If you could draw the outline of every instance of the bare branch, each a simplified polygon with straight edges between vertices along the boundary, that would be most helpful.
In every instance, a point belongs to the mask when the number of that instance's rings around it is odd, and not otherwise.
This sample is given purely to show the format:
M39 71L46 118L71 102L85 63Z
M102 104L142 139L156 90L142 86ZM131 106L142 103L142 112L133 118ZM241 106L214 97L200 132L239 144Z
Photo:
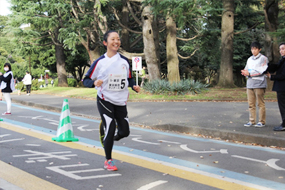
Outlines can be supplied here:
M79 19L78 15L75 9L74 8L72 0L70 0L70 4L72 7L72 11L74 15L77 20Z
M23 41L25 42L21 42L24 44L28 44L38 46L49 46L54 45L53 42L52 42L45 44L37 44L29 42Z
M143 39L143 35L141 35L135 39L130 45L130 49L131 48L137 44L137 43Z
M234 35L235 35L239 34L244 33L251 30L256 27L263 22L259 22L257 23L251 27L246 30L238 32L235 32Z
M50 34L53 44L59 46L64 46L61 44L56 42L52 33L52 32L49 31L48 33Z
M200 35L195 35L194 37L186 39L184 38L176 37L176 39L184 41L190 41L196 38L202 36Z
M144 0L128 0L131 2L138 2L142 3Z
M193 53L192 51L192 54L190 56L186 57L184 57L179 54L178 53L178 57L180 57L182 59L188 59L192 57L198 49L195 49Z
M145 60L145 54L143 53L132 53L128 52L121 48L120 47L118 52L122 54L122 55L126 57L130 60L133 58L131 57L137 56L141 56L143 60L144 58Z
M135 31L122 24L120 21L120 19L117 14L116 10L113 6L112 8L113 12L120 26L126 29L131 32L138 34L142 34L143 33L139 31Z
M161 65L167 62L167 59L164 60L164 61L159 64Z
M77 0L76 1L76 3L79 9L82 13L86 13L85 12L82 8Z
M101 2L99 0L95 0L95 4L93 9L94 15L94 20L98 23L99 27L102 32L103 33L107 32L108 28L107 24L107 20L106 16L103 16L101 9Z
M142 26L142 23L140 19L138 19L134 13L132 8L129 2L130 1L127 1L127 5L130 12L134 19L139 25L140 26Z

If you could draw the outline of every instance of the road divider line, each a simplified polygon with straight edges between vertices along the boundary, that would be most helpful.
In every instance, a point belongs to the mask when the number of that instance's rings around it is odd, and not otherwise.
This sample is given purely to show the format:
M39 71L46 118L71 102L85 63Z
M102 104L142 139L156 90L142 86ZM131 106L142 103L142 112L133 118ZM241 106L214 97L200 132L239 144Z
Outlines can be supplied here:
M66 189L56 185L52 183L37 177L24 171L19 169L0 160L0 169L1 167L0 174L0 178L1 178L10 183L23 189L34 190L40 190L38 189L45 190L66 190Z
M242 189L247 190L255 190L259 189L268 190L272 188L263 187L259 185L241 181L236 179L227 177L220 175L210 173L196 169L190 168L183 166L159 160L129 153L122 151L116 150L114 147L113 157L118 160L145 168L165 174L170 175L184 179L220 189L225 189L238 190ZM40 139L74 149L77 149L95 154L105 156L104 152L102 147L96 146L82 142L56 142L51 140L51 134L48 134L24 127L16 125L9 124L5 122L1 122L0 127L20 133Z

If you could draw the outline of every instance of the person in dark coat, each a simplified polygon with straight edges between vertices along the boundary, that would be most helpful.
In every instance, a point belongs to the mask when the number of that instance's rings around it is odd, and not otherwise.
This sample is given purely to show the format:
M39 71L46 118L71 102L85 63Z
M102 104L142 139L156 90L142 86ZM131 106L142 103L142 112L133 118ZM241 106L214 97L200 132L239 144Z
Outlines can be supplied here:
M270 78L270 80L274 81L273 88L272 90L277 92L277 96L278 104L282 120L282 124L280 126L274 127L273 131L285 131L285 43L281 43L279 46L279 50L281 55L281 58L277 65L275 66L276 68L275 69L271 69L266 75ZM271 73L275 72L276 70L276 74L272 75L271 76L270 71Z

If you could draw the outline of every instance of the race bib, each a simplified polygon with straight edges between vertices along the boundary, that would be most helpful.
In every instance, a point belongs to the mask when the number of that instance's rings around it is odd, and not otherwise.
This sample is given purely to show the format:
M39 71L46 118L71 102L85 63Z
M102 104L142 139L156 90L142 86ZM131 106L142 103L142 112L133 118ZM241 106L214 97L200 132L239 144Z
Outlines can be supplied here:
M124 89L126 85L126 75L124 74L110 74L108 80L108 90L113 91L120 91Z

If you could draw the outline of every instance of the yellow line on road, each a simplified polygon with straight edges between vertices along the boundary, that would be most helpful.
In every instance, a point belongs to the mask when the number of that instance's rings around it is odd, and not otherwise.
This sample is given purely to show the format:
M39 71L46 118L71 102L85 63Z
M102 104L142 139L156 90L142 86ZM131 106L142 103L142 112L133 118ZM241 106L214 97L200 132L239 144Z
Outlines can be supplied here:
M169 166L162 164L155 163L151 161L135 157L131 157L130 155L125 155L117 152L113 152L113 157L118 160L145 168L163 173L191 181L213 187L220 189L243 190L258 190L259 188L250 187L221 179L204 175L189 171ZM20 127L6 123L1 122L0 127L17 132L30 136L54 143L71 148L76 149L82 150L88 152L99 155L104 156L104 152L102 148L96 147L89 147L85 145L75 142L69 142L65 143L61 142L61 143L53 141L50 136L42 133L37 132L33 130ZM13 175L10 176L13 178ZM5 179L8 181L10 180Z
M45 190L66 190L66 189L49 182L30 174L4 162L0 161L0 177L8 182L26 190L40 190L38 189Z

